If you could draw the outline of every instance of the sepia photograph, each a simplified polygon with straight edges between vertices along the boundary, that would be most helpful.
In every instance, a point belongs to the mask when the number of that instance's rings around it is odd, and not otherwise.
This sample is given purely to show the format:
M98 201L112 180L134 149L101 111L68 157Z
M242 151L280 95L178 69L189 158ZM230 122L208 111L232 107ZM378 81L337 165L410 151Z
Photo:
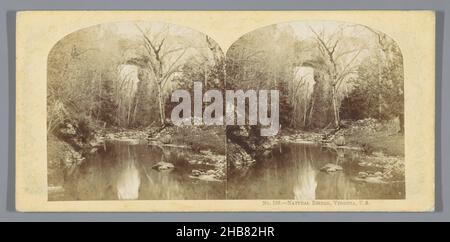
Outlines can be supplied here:
M227 126L228 197L232 199L289 199L304 200L327 199L405 199L405 191L403 61L402 54L394 39L379 30L355 23L306 21L276 24L261 28L246 34L233 43L227 52L227 88L250 90L271 89L279 90L279 117L280 131L276 136L266 137L259 136L260 125Z
M363 25L335 22L295 22L271 25L245 34L229 48L225 59L219 46L208 36L196 31L171 24L127 22L99 25L76 31L63 38L50 51L48 61L48 98L47 102L48 154L48 200L183 199L401 199L405 197L404 172L404 158L403 61L401 51L394 40L381 31ZM279 90L277 133L271 136L260 136L261 123L250 123L249 113L241 125L226 125L226 143L224 126L174 125L171 115L174 106L170 94L175 90L184 89L195 95L194 82L200 82L202 90L243 90L245 107L249 112L255 105L246 91ZM193 119L204 119L200 116L184 117L189 125ZM237 110L237 99L226 102Z
M224 59L220 47L209 36L194 30L172 24L153 22L125 22L103 24L79 30L64 37L52 49L48 57L47 111L48 147L48 200L89 200L164 199L171 200L194 199L225 199L226 162L225 155L225 129L221 126L175 126L170 119L174 103L170 101L172 91L178 89L193 91L194 81L200 81L205 89L222 89L224 85Z
M434 77L435 14L429 11L341 11L331 12L309 11L116 11L27 11L17 15L16 205L20 211L150 211L434 211L435 92Z

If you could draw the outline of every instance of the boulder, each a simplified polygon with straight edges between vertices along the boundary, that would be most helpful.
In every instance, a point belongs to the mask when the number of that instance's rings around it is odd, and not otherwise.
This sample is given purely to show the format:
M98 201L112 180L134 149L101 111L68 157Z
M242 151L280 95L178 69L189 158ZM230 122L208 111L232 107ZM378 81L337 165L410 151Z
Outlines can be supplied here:
M212 150L202 150L199 152L203 155L207 156L211 156L214 154L210 151Z
M328 173L332 172L341 171L344 169L340 166L335 164L329 163L327 164L320 169L320 171L328 172Z
M234 129L234 134L238 136L243 136L248 137L249 135L249 130L244 126L238 126L238 127L235 131Z
M79 153L73 149L71 147L70 149L64 152L64 162L66 166L70 166L74 164L80 164L84 159L85 161L85 157L84 157Z
M98 138L96 138L96 139L89 142L90 146L94 148L103 146L104 145L104 141Z
M71 136L76 135L76 130L74 126L70 123L67 123L64 127L60 129L61 134L68 136Z
M192 176L199 176L203 173L201 171L197 170L192 170Z
M160 138L161 143L165 144L169 144L172 143L172 139L171 135L168 134L163 136Z
M174 167L175 166L171 163L161 161L156 164L152 166L152 170L153 169L160 171L167 170L172 170Z
M272 149L273 145L269 142L265 142L262 146L262 149L267 150L268 150Z
M338 136L334 141L334 143L338 146L344 146L345 144L345 140L344 136L340 135L342 136Z
M261 154L265 157L269 156L272 152L271 150L266 150Z
M110 140L115 139L115 135L111 133L107 134L106 134L105 138Z
M384 182L382 177L374 176L376 177L367 177L365 180L365 182L370 183L374 183L379 184L386 183L385 180Z
M197 177L196 178L203 181L214 182L218 182L221 180L215 179L217 178L213 175L208 175L202 174L204 175L201 175Z
M98 148L93 148L88 152L91 154L93 154L97 152Z
M193 159L194 160L190 160L187 162L191 165L202 164L202 161Z
M370 175L366 172L359 172L358 175L358 177L363 178L365 178L369 176Z

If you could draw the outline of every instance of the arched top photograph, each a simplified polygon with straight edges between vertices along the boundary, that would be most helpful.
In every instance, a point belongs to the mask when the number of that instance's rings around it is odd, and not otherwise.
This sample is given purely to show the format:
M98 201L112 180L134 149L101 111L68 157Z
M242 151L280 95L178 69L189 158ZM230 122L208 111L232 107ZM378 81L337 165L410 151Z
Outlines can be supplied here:
M276 153L265 157L264 151L252 147L271 147L275 140L270 137L255 137L258 126L236 129L230 132L227 147L230 167L239 167L230 169L228 174L229 188L228 196L235 199L294 199L298 200L331 199L405 199L404 171L404 74L402 52L396 41L380 30L355 23L335 21L293 21L274 24L259 28L245 34L232 44L226 54L227 86L234 89L255 90L273 89L279 91L278 113L282 143ZM234 154L245 151L254 155L252 160L257 164L248 170L238 165L252 163Z
M179 89L193 91L194 82L199 82L207 89L221 89L224 85L224 56L218 44L207 35L190 28L163 22L140 21L136 22L115 22L102 24L78 30L66 36L57 42L48 54L47 83L48 189L48 200L98 200L219 199L225 198L225 133L223 127L183 128L174 126L170 119L174 104L171 100L171 92Z

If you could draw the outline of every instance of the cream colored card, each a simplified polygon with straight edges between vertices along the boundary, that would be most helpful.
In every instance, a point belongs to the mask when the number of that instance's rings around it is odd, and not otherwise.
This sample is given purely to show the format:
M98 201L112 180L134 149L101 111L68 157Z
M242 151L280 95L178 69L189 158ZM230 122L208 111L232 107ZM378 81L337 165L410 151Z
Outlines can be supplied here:
M128 211L133 212L180 211L435 211L435 14L431 11L25 11L17 14L16 53L16 210L21 211ZM222 118L207 126L207 110L211 110L213 99L208 100L207 90L216 90L215 102L226 97L228 92L248 91L247 112L259 110L255 123L227 123L223 116L230 106L218 102L213 112ZM271 96L270 123L263 123L263 90L278 92L278 100ZM178 126L173 112L182 106L175 90L183 90L183 101L190 99L182 114L184 125ZM273 135L264 136L262 131L267 124L276 129Z

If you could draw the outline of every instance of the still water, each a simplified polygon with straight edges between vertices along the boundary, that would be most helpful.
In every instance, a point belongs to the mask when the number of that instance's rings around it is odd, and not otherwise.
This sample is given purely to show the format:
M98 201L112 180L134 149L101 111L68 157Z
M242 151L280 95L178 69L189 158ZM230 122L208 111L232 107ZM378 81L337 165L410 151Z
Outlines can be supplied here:
M362 153L354 151L338 152L333 149L325 148L316 145L294 144L283 144L268 157L258 160L254 166L250 168L244 176L228 177L228 199L292 199L303 200L326 199L403 199L405 196L405 187L404 182L388 184L380 184L368 183L355 180L355 178L363 168L358 165ZM328 173L320 171L320 168L329 163L337 164L343 167L343 171Z
M132 144L125 142L109 142L96 153L88 156L82 164L64 170L64 178L57 192L49 193L49 200L146 200L219 199L295 199L302 200L325 199L403 199L405 195L405 182L382 184L368 183L355 180L358 172L365 170L358 165L363 154L353 151L347 151L341 154L335 150L314 145L290 144L284 144L275 150L267 157L259 160L249 169L245 175L228 177L227 182L215 182L193 179L189 177L193 169L206 170L214 168L203 165L191 165L186 158L188 150L177 148L160 148L143 144ZM175 164L175 168L170 171L157 171L151 167L162 160ZM329 163L337 164L343 167L343 171L329 173L321 172L320 168Z
M61 191L54 194L49 194L49 200L144 200L165 199L169 200L188 199L225 199L225 182L211 182L198 180L190 178L192 169L208 169L208 167L197 167L188 163L185 157L187 150L172 148L164 148L164 151L160 148L143 144L132 144L125 142L108 142L104 147L99 149L97 153L88 156L82 164L72 169L66 169ZM163 159L174 164L175 168L170 171L157 171L151 167Z

